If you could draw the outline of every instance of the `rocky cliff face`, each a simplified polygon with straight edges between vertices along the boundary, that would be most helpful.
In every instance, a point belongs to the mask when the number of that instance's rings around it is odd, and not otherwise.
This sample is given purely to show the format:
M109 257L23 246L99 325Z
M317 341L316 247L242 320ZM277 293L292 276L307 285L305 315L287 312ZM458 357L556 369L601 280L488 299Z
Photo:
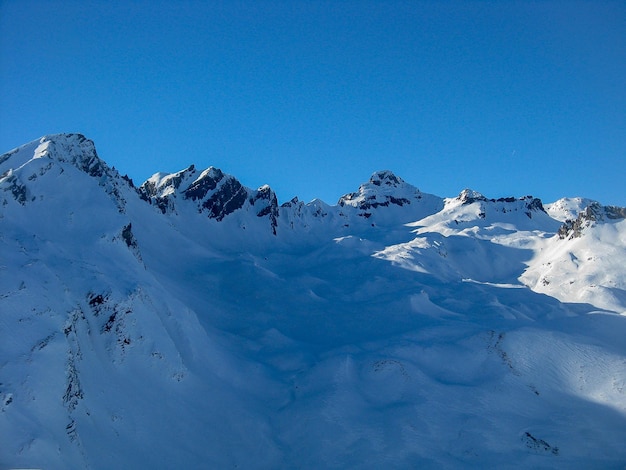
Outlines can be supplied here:
M598 222L602 222L606 220L615 220L626 219L626 208L614 206L604 206L596 202L591 202L584 210L579 213L577 219L567 219L559 229L558 234L559 238L563 239L567 238L571 239L580 237L584 229Z
M540 212L547 214L540 199L532 196L527 196L519 198L511 197L507 197L495 199L488 199L480 193L469 189L462 191L456 199L463 205L469 205L478 203L481 208L481 217L485 217L486 213L486 206L489 206L492 210L504 213L521 211L529 218L533 218L533 213Z
M212 167L200 172L193 165L183 171L173 174L156 174L138 188L142 198L159 208L164 213L176 213L178 208L182 204L193 204L197 212L205 214L210 219L220 221L237 211L243 210L248 211L261 218L267 218L272 232L276 233L278 210L278 203L275 193L267 186L263 186L257 190L253 190L242 185L235 177L225 174L219 169Z

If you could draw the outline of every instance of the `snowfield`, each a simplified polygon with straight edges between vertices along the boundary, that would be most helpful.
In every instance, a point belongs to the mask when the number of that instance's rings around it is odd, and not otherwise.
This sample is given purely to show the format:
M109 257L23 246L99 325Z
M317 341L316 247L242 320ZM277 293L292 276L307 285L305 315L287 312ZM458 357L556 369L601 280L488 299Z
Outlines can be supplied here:
M92 142L79 134L49 135L0 157L0 468L553 468L625 468L626 445L626 211L581 198L564 199L545 205L534 197L490 199L471 189L448 199L424 193L387 170L381 172L334 204L293 200L280 205L269 185L253 190L215 167L201 171L192 166L174 175L158 173L138 187L99 158Z

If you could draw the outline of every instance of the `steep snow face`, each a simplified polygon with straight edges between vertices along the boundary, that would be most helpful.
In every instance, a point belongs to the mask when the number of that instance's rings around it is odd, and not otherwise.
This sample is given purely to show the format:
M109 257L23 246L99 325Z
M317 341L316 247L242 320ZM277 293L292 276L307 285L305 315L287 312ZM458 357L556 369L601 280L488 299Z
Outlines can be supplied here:
M626 227L618 209L592 209L579 236L558 237L561 221L549 216L535 198L492 200L470 189L449 200L424 194L389 172L379 172L335 207L318 200L305 204L295 199L279 207L269 186L252 191L216 168L155 175L137 189L98 158L91 142L75 134L46 137L0 157L0 464L3 468L109 468L132 467L265 468L410 468L523 467L612 468L626 462L626 354L624 317L611 312L625 312ZM247 195L240 207L236 195Z

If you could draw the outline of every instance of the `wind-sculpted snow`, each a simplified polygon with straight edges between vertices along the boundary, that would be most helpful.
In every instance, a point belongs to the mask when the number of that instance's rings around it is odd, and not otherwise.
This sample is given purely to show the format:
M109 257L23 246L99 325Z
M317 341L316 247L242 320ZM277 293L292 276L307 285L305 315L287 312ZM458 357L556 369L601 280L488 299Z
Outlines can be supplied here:
M626 222L595 206L577 238L557 235L566 220L590 206L584 199L565 199L545 206L534 197L490 199L470 189L451 199L425 194L389 171L377 172L355 192L343 196L337 205L293 200L280 205L269 185L253 190L215 167L200 171L193 166L174 174L156 174L138 189L99 159L91 142L78 135L49 136L0 157L0 468L621 468L626 460L626 320Z

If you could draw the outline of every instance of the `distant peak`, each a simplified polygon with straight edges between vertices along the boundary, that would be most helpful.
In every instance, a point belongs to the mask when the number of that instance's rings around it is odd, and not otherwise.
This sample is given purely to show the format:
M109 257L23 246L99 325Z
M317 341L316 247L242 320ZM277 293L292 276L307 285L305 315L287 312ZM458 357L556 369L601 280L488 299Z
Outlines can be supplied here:
M198 178L198 180L200 180L206 178L210 178L217 181L221 180L224 176L225 176L221 169L211 166L202 171Z
M384 170L373 173L368 182L361 184L358 191L346 194L339 199L338 204L341 207L355 207L360 211L359 215L368 218L372 215L371 211L380 207L400 207L418 203L422 200L424 196L418 188L406 182L389 170ZM431 196L427 195L430 201ZM439 203L434 203L433 207Z
M54 159L60 162L67 162L72 164L80 170L88 174L93 177L101 177L107 174L112 177L112 171L104 161L99 158L93 141L78 133L66 133L62 134L53 134L47 135L39 139L39 145L35 151L33 157L36 158L46 157Z
M46 149L50 155L54 147L59 147L60 153L71 151L73 149L84 154L86 150L89 153L95 153L95 146L94 142L83 135L78 133L63 133L59 134L51 134L43 136L38 140L40 152L43 153Z
M485 196L478 192L470 189L465 189L457 196L457 200L461 201L463 205L470 204L477 201L486 201L487 199Z
M404 183L402 179L398 177L392 172L388 170L381 170L373 173L369 180L369 182L377 186L387 186L396 187Z

